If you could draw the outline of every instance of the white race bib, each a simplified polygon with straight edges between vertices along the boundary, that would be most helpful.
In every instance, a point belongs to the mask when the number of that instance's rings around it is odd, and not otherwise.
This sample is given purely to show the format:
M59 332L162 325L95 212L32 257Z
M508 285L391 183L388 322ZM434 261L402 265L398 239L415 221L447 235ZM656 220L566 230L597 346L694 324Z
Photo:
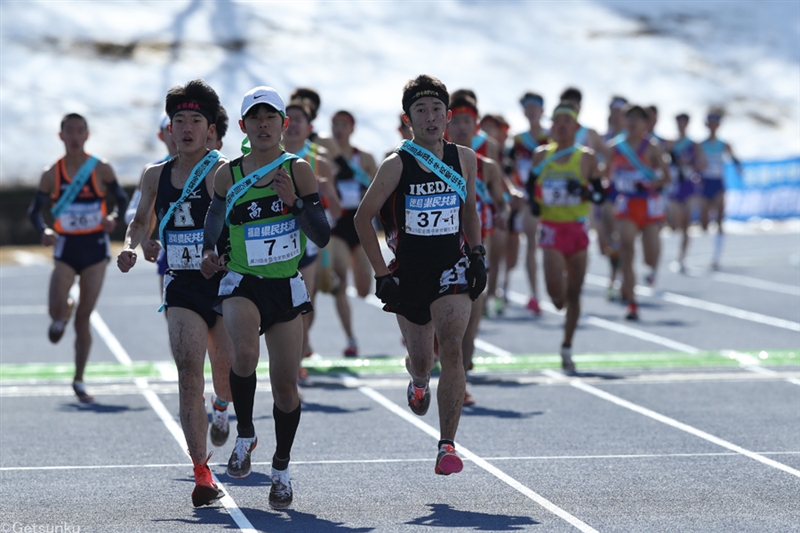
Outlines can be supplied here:
M179 270L199 270L202 258L203 232L202 228L197 230L179 231L166 230L166 246L167 262L170 269Z
M342 180L337 183L337 188L340 198L341 208L348 210L355 209L359 207L362 198L361 194L362 190L361 186L356 180Z
M245 243L248 265L252 266L265 265L291 259L299 255L301 251L300 235L296 219L292 218L281 221L262 224L249 225L244 228L245 234Z
M422 196L406 196L405 225L405 231L409 234L423 236L432 236L458 233L460 220L459 215L459 198L456 192Z
M542 196L544 205L553 206L573 206L580 205L582 201L581 197L569 194L567 186L567 180L561 179L546 179L542 181Z
M101 223L103 216L101 208L101 201L100 200L90 203L72 203L63 211L59 218L61 225L65 231L69 232L89 230L95 228Z
M707 165L704 173L704 177L708 178L717 179L721 179L723 176L724 163L722 159L714 157L709 157L707 161Z
M665 203L663 195L659 194L655 196L651 196L647 198L647 213L648 217L652 218L656 218L664 216L665 212Z

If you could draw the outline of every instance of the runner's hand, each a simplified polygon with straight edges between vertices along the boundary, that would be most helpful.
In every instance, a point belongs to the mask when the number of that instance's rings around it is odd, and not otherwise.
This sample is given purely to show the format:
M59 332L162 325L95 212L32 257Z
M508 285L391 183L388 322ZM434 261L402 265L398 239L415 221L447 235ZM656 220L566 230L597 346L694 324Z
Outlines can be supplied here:
M137 255L134 250L128 249L123 249L119 254L117 258L117 265L120 271L124 273L128 272L136 263Z
M152 263L157 261L157 259L162 247L159 241L154 239L147 239L141 243L141 245L145 260Z
M385 305L383 310L393 310L400 306L400 289L395 279L391 274L389 274L382 276L376 276L376 295Z
M218 272L226 270L226 268L217 254L213 251L209 251L204 254L200 267L201 272L206 279L210 279Z
M288 173L283 168L279 168L276 172L271 186L276 192L286 206L291 206L295 203L297 196L294 189L294 185L292 180Z
M469 294L472 301L476 300L486 287L487 281L487 270L484 255L477 252L469 253L469 265L466 271L466 277L469 288Z
M41 236L41 244L44 246L54 246L57 242L58 238L58 234L54 230L50 228L46 228Z
M115 217L110 214L102 219L101 223L101 227L105 233L109 234L113 232L117 225L117 221Z

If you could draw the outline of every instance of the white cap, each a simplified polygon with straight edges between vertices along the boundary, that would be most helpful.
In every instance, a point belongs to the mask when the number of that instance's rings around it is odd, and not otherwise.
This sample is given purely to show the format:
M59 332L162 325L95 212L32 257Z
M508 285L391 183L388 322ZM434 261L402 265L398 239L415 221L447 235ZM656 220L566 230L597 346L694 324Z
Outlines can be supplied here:
M259 86L249 91L244 95L241 107L241 115L243 118L253 106L260 104L266 104L276 109L281 115L285 116L286 111L284 101L276 90L270 87L264 86Z
M159 131L161 131L165 129L169 126L170 122L170 119L166 112L163 112L160 118L159 123Z

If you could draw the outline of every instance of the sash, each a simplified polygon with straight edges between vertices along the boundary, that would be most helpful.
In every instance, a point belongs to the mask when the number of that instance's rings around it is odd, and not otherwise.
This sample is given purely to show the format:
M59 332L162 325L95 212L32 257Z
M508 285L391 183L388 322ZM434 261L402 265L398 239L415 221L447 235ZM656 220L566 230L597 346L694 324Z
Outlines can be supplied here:
M216 150L212 150L206 154L204 158L195 165L188 178L185 184L180 197L176 202L172 203L159 224L159 236L163 245L166 249L166 242L164 234L164 230L167 224L175 210L184 200L196 190L207 175L220 158L220 153Z
M588 130L585 126L581 126L575 135L575 143L581 145L588 146L587 142L588 140Z
M494 203L487 186L481 179L476 178L476 193L481 201L482 202L488 205L492 205Z
M241 147L241 151L243 155L246 155L251 152L251 149L249 145L249 137L245 136L246 137L242 140Z
M290 159L299 159L298 155L283 152L280 156L270 163L252 172L236 183L230 188L226 196L226 213L225 217L227 222L235 202L239 199L257 182L264 176ZM267 186L271 185L271 181Z
M311 148L311 144L309 140L305 140L303 148L299 151L294 154L299 158L305 158L305 156L309 153Z
M95 167L99 161L97 157L92 155L83 163L64 192L60 194L59 199L55 205L51 209L51 213L56 220L63 212L75 199L90 177Z
M532 152L539 146L539 143L534 140L529 131L526 131L519 136L524 146Z
M474 137L473 135L471 146L472 150L476 151L480 149L486 142L488 138L488 136L485 132L481 130Z
M692 144L692 141L688 137L684 137L674 143L673 148L673 153L679 153L683 152L686 148Z
M360 167L350 162L348 163L354 174L354 177L358 183L365 187L365 188L369 188L371 184L371 180L365 171Z
M552 155L547 157L537 165L531 170L532 174L536 175L538 176L547 165L552 162L564 156L572 153L579 149L581 145L575 144L567 148L559 151L558 151Z
M405 140L401 144L399 148L411 154L438 177L453 189L463 202L466 201L466 180L432 153L426 149L409 140Z
M635 166L645 177L646 179L651 181L657 179L655 171L643 163L633 149L625 139L616 145L619 151L631 165Z

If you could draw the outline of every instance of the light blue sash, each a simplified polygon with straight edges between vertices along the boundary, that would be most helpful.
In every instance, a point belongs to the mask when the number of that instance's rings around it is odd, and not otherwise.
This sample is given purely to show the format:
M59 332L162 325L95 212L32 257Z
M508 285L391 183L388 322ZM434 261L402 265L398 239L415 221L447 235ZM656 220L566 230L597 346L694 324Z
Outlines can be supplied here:
M534 140L529 131L527 131L521 134L521 138L523 145L527 148L532 152L539 146L539 143Z
M488 136L485 132L481 130L472 138L472 149L475 151L479 150L486 142L488 138Z
M56 220L62 213L75 199L90 177L95 167L99 161L97 157L92 155L83 163L68 186L60 196L56 204L51 209L51 213Z
M532 169L533 174L538 176L547 165L552 162L564 156L572 153L579 149L581 145L575 144L567 148L557 152L552 155L547 157Z
M286 161L292 159L300 159L297 155L284 152L280 156L270 163L252 172L236 183L230 188L226 196L226 213L225 217L227 221L235 203L239 199L257 182L263 177Z
M674 143L673 148L673 152L677 154L682 152L689 146L693 143L688 137L684 137Z
M367 189L371 185L371 181L369 177L365 171L360 167L352 163L348 163L352 170L354 174L354 178L362 185Z
M648 180L655 180L657 177L655 171L651 168L646 166L640 159L636 153L626 140L622 140L617 146L617 148L627 161L637 168Z
M480 178L476 178L476 192L481 202L490 205L494 203L487 186Z
M309 152L311 148L311 144L310 141L306 140L303 147L300 151L299 151L294 154L299 158L305 158L305 157Z
M466 180L431 152L424 148L409 140L405 140L400 146L401 149L409 153L429 169L456 192L462 201L466 201Z

